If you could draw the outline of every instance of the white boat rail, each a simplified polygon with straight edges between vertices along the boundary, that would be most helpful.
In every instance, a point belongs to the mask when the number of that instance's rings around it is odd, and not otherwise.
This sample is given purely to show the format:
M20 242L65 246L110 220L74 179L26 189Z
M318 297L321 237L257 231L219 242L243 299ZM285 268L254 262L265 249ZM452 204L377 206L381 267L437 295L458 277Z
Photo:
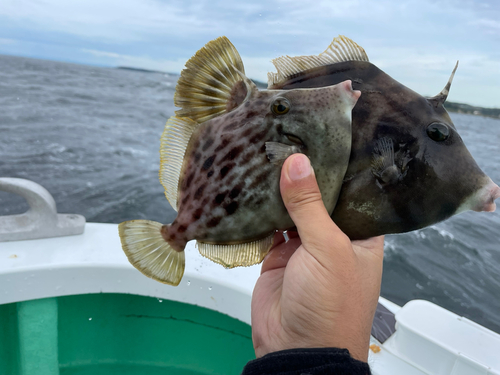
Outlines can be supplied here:
M29 205L28 211L22 214L5 216L0 216L0 242L64 236L71 235L75 235L83 233L85 224L85 219L82 215L72 214L58 214L55 201L52 196L44 187L30 180L15 178L6 178L4 177L0 179L0 191L17 194L26 199Z

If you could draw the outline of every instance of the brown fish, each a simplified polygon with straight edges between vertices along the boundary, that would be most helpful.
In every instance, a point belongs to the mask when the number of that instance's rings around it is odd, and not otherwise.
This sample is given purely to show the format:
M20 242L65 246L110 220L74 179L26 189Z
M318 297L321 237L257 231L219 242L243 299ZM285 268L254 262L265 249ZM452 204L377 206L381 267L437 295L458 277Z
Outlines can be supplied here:
M407 232L437 223L465 210L495 211L495 199L500 198L500 188L487 176L483 173L468 151L444 107L456 68L445 87L437 96L427 99L404 86L370 63L364 49L346 37L340 36L322 53L316 56L282 57L273 61L279 73L269 73L269 89L317 88L351 80L354 88L363 92L353 111L352 126L352 147L348 169L345 176L338 202L332 215L334 221L352 239L361 239L383 234Z
M174 222L168 225L144 220L127 221L118 225L122 246L131 263L144 274L164 283L178 285L184 272L184 247L189 240L196 239L199 251L204 256L226 267L247 266L261 262L271 246L276 229L285 230L294 226L281 199L279 184L282 163L289 155L299 152L308 156L314 169L325 206L330 213L334 209L348 162L351 145L351 111L361 93L352 90L350 81L331 86L314 89L280 90L261 91L245 76L242 62L235 48L226 38L222 37L210 42L188 61L179 79L174 100L176 105L182 107L168 122L162 136L160 180L165 188L166 197L178 213Z

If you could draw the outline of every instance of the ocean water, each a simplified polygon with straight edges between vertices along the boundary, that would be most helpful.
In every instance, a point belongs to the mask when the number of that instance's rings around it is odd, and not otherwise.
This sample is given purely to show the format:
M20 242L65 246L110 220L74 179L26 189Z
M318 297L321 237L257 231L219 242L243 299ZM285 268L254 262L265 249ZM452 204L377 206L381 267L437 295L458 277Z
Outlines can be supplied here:
M61 213L76 213L84 215L88 221L116 223L132 219L147 219L168 223L175 219L175 213L166 200L158 178L160 136L167 118L174 113L173 98L177 75L94 67L0 55L0 176L26 178L41 184L51 192ZM386 251L381 295L401 305L409 300L419 298L429 300L500 333L500 213L486 213L466 212L437 225L407 234L386 236ZM470 151L480 166L495 182L500 183L500 120L451 113L452 119ZM0 191L0 216L25 212L28 207L24 199Z

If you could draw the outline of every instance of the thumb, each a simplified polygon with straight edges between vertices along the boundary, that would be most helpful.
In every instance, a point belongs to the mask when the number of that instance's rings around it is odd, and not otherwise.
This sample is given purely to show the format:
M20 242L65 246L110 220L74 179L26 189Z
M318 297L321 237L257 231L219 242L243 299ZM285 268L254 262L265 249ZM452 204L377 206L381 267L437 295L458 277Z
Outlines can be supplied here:
M280 187L282 198L290 216L295 224L304 247L310 252L319 254L326 251L324 244L328 244L343 243L349 240L346 235L342 232L332 220L323 203L320 191L312 168L309 159L305 155L298 153L290 156L284 163L281 174Z

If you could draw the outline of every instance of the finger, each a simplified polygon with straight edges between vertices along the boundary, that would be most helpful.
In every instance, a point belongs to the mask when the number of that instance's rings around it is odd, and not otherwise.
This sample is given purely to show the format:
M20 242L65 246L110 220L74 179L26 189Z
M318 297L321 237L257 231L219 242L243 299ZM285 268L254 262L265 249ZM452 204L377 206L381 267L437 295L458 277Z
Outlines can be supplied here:
M284 242L272 248L264 260L261 270L261 274L275 269L287 267L286 266L289 260L301 243L300 238L296 237L286 242Z
M298 232L303 244L307 251L320 253L331 250L325 244L334 246L339 243L338 248L342 247L349 241L347 237L336 225L331 219L322 201L321 194L308 158L302 154L294 154L287 159L284 164L282 170L280 183L280 187L282 198L290 216L297 227Z

